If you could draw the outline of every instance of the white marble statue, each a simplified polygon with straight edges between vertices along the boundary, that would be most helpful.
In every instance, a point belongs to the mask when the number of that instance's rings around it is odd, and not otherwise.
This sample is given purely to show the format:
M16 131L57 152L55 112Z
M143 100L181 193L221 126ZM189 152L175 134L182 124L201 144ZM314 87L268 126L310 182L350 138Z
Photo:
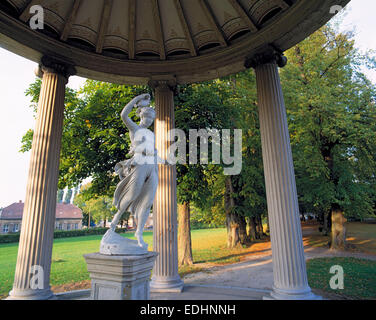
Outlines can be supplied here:
M133 99L123 110L121 114L121 118L130 132L131 148L129 154L133 158L118 163L115 167L115 172L120 176L120 181L115 191L114 198L114 204L118 210L111 223L111 227L104 236L101 242L100 249L100 253L111 255L145 254L148 246L143 239L143 230L151 209L157 188L158 182L158 163L163 162L158 156L155 147L155 138L154 133L147 128L152 125L155 118L155 112L153 108L149 107L150 103L150 94L143 94ZM115 232L116 227L122 214L127 211L131 212L135 219L137 224L137 229L135 234L137 241L124 238ZM129 114L136 105L138 107L137 112L141 119L139 126L129 118Z

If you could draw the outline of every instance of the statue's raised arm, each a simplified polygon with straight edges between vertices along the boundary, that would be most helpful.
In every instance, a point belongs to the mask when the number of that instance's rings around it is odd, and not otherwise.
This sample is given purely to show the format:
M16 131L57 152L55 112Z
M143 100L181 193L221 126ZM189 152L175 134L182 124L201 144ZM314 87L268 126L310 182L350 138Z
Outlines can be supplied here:
M145 107L149 105L150 103L150 98L151 98L149 94L143 94L136 97L129 102L124 108L121 113L121 117L127 128L133 133L139 129L139 126L130 119L129 115L132 110L135 106L140 107Z

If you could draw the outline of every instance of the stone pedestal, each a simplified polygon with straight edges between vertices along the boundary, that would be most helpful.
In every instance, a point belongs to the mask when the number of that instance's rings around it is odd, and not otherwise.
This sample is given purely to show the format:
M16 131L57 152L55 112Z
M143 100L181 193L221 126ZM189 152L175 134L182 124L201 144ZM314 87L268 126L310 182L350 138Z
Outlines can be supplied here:
M103 255L99 253L95 253L84 255L91 280L91 300L149 300L150 296L150 288L149 283L153 266L158 253L154 252L148 252L148 254L136 256L111 256Z
M44 57L38 74L43 77L38 106L37 120L33 139L26 196L19 245L13 288L8 299L23 299L32 300L49 299L54 297L49 284L53 238L56 210L56 199L59 168L60 151L62 132L64 109L65 88L69 75L74 72L73 68Z
M293 300L314 299L318 298L312 293L307 280L306 266L303 245L296 186L291 148L286 113L277 64L282 67L286 63L286 59L280 54L272 50L267 51L256 56L251 64L255 68L257 83L259 114L264 170L272 250L274 285L269 299Z
M151 288L152 292L181 292L184 285L178 273L177 220L176 169L176 165L163 164L159 164L159 182L153 206L153 229L153 250L159 253L156 261L151 284ZM168 149L173 141L169 131L175 128L174 107L174 98L172 89L167 81L160 81L155 83L155 103L156 109L155 132L156 149L160 158L164 160L168 159Z

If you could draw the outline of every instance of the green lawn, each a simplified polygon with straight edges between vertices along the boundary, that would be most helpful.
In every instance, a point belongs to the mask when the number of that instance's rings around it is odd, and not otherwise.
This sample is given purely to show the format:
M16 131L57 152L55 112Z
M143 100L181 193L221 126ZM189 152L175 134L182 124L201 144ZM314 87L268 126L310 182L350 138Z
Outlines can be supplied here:
M368 299L376 299L376 261L361 259L342 257L337 257L333 258L316 258L307 261L307 269L309 284L312 288L316 288L327 292L355 299L359 299L363 300ZM344 271L344 289L340 289L332 290L329 285L330 280L333 275L329 273L330 268L335 265L338 265L342 267Z
M82 254L98 252L102 235L92 235L94 236L75 237L69 238L55 239L53 247L51 271L50 281L51 285L59 285L72 282L76 282L89 279L89 275L86 268L86 264ZM0 296L6 295L12 287L17 257L18 243L13 243L9 244L0 244ZM144 239L152 247L152 232L144 232ZM133 239L133 233L128 233L124 235Z

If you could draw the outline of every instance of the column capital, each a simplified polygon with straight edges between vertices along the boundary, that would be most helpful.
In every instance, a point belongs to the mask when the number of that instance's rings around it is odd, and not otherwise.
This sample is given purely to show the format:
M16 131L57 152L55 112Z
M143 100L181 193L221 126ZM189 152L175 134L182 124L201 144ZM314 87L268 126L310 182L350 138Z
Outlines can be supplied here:
M256 68L257 66L269 63L276 63L280 68L284 67L287 63L287 59L282 52L271 45L267 45L267 46L261 48L251 55L247 57L244 65L247 69L250 68Z
M55 73L61 75L67 79L71 76L76 74L76 70L73 65L70 64L65 62L58 59L47 56L43 56L39 65L36 71L36 75L41 78L42 78L44 73Z
M148 84L153 90L167 90L172 91L175 93L177 86L177 81L175 77L174 76L166 75L162 75L160 76L152 76L149 81Z

